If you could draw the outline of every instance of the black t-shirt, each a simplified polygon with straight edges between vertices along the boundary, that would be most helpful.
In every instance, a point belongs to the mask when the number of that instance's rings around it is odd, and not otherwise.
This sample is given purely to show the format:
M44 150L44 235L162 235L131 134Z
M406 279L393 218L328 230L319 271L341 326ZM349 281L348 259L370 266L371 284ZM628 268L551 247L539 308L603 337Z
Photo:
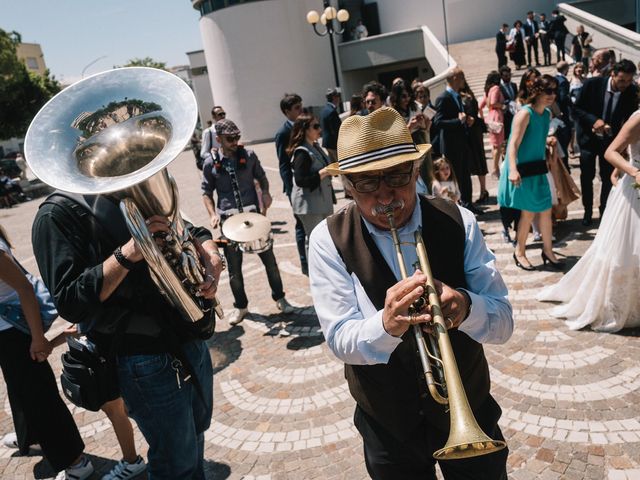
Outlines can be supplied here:
M45 202L38 211L32 229L32 241L35 255L42 278L52 294L60 316L73 323L81 324L82 330L100 346L106 346L111 342L119 325L124 331L119 335L117 351L121 354L147 354L171 351L176 342L182 343L198 338L190 322L182 319L178 311L167 302L151 278L146 262L138 262L108 299L101 303L99 297L103 283L103 261L111 255L117 246L122 245L130 238L124 220L117 207L110 219L113 224L105 228L85 216L79 221L78 214L82 215L83 208L71 208L72 200L58 198L59 204ZM205 228L195 228L194 235L201 241L212 239L211 234Z

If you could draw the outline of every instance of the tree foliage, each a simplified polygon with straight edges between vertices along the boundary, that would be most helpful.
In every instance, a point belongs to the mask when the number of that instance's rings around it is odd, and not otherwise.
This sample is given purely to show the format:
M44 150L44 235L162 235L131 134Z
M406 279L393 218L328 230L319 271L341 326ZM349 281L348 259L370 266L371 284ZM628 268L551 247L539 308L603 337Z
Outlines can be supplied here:
M122 66L123 67L147 67L159 69L166 70L166 62L160 62L155 60L150 57L146 57L144 58L135 58L128 60L128 63ZM122 68L119 65L114 68Z
M54 95L60 91L60 84L50 74L48 70L41 76L29 71L24 63L17 58L16 47L21 41L21 35L16 32L6 32L0 28L0 139L7 139L13 137L23 137L32 119L42 106Z

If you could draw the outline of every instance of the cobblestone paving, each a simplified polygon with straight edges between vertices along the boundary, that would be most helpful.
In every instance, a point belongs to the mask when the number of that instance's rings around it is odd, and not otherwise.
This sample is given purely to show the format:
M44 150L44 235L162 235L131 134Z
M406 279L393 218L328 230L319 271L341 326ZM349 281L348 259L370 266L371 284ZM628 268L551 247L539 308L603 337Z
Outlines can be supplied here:
M274 229L275 249L289 301L298 309L288 317L279 314L270 296L264 270L257 256L246 255L244 269L251 314L235 328L222 319L209 345L215 368L215 401L213 421L206 435L207 478L259 480L295 479L366 479L360 439L352 423L353 403L343 378L342 366L326 347L311 303L307 278L300 273L294 241L290 207L281 191L273 143L254 146L266 169L276 198L269 215ZM486 347L493 382L492 392L504 410L501 422L511 453L508 462L510 479L640 479L640 425L637 406L640 402L640 346L637 329L614 335L568 330L562 322L548 316L549 305L536 302L534 296L538 289L558 280L563 274L541 268L538 243L532 245L529 256L539 270L526 273L512 265L512 247L502 243L496 206L492 204L479 220L489 246L496 252L499 268L509 287L516 327L513 337L506 345ZM75 407L71 409L80 428L99 478L121 457L115 436L103 414L84 411ZM30 243L30 226L39 201L32 201L9 210L0 210L0 221L9 231L16 245L16 254L32 272L36 270ZM598 228L581 227L581 204L571 204L569 219L556 227L556 247L573 265L589 245ZM185 152L170 166L181 190L183 210L196 222L207 224L198 189L199 181L190 152ZM452 54L468 72L469 81L476 92L481 91L488 64L493 62L492 43L485 41L451 47ZM48 478L54 474L36 450L31 456L21 457L0 445L0 477L4 479ZM0 384L0 435L13 430L4 382ZM228 312L233 307L227 277L223 277L219 297ZM56 373L60 373L60 348L50 359ZM141 454L147 453L144 439L136 428L136 441ZM495 181L487 179L493 201L496 193ZM64 322L57 321L53 330L64 328Z

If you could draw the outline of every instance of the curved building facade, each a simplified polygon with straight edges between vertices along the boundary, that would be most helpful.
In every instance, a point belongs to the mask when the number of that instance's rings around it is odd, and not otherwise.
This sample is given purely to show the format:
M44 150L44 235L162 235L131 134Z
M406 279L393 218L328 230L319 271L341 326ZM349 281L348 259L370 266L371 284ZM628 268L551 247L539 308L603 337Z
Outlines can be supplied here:
M215 10L200 17L200 29L214 103L224 106L228 117L236 122L243 133L243 141L256 141L272 138L285 119L279 109L279 101L285 92L295 92L301 95L306 105L323 105L326 89L334 85L329 39L316 36L305 20L307 11L318 7L318 2L313 0L270 0L246 2Z
M335 86L329 38L317 36L306 20L308 10L322 11L322 0L192 0L192 6L201 13L199 24L213 101L226 109L229 118L237 122L243 133L243 139L248 142L270 139L284 120L279 108L279 100L285 92L295 92L301 95L306 106L323 106L326 88ZM443 2L446 7L447 29L449 42L459 42L494 36L503 21L510 24L517 19L525 19L527 10L549 13L556 5L553 0L403 0L331 0L332 4L349 10L351 16L346 34L360 17L365 21L371 38L379 35L379 40L365 42L359 47L365 63L344 57L342 52L354 52L354 48L336 49L339 72L347 72L347 78L341 73L344 89L343 97L346 101L365 76L380 81L393 76L395 71L426 80L433 71L429 48L420 48L423 53L421 59L409 54L417 49L415 45L397 45L400 37L423 39L402 32L426 27L444 45L445 37ZM375 65L373 70L362 71L361 64ZM210 111L212 105L201 106L201 110Z

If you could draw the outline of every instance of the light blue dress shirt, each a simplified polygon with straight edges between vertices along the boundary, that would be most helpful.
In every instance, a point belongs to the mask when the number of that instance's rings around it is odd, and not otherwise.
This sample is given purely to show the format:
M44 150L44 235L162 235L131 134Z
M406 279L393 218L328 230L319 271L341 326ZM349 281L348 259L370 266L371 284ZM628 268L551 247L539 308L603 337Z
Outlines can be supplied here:
M388 334L383 327L382 310L376 310L355 273L349 274L331 238L326 219L315 228L310 237L308 258L311 292L318 317L328 345L335 355L349 365L385 364L402 339ZM510 337L513 330L512 308L507 298L508 290L496 268L494 255L487 247L473 214L460 206L466 234L464 254L465 279L473 307L468 318L459 326L459 330L481 343L505 343ZM391 233L377 228L365 220L365 224L380 252L399 281L401 277ZM401 242L414 243L414 232L421 228L421 202L417 201L413 214L408 223L398 230ZM413 272L418 261L415 249L412 245L401 245L409 273Z

